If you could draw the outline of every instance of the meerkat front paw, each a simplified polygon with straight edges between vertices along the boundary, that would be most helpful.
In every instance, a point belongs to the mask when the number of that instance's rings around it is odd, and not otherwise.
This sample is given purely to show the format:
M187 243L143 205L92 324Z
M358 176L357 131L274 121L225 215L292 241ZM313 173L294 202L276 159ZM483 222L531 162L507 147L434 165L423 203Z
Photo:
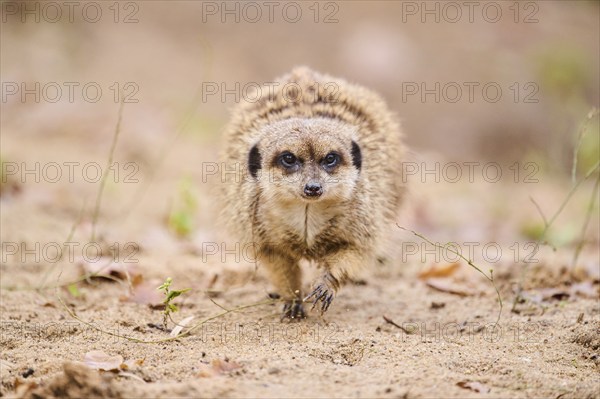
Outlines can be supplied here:
M298 320L306 317L303 306L302 301L298 299L288 301L284 304L283 311L281 318L282 321L287 319L292 320Z
M338 287L339 287L339 282L330 273L326 273L316 284L314 289L311 294L306 297L303 301L309 301L312 297L313 304L311 310L321 302L320 306L321 308L321 314L327 311L333 300Z

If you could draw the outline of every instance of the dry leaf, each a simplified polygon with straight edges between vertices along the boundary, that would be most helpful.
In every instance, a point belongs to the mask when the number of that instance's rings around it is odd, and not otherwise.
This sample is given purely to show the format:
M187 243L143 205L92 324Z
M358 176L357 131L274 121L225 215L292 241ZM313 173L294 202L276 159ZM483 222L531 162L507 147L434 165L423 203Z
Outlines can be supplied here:
M456 262L452 263L436 264L431 265L428 269L420 272L418 277L423 280L430 278L439 277L448 277L454 274L458 270L460 266L460 262Z
M183 329L184 328L196 317L194 316L190 316L180 321L172 330L170 334L171 337L175 337L179 335Z
M206 378L226 374L241 368L241 364L232 361L217 359L212 360L210 365L208 364L201 364L199 374L198 372L198 377L202 377Z
M111 371L116 371L120 370L123 363L123 357L119 355L113 356L108 355L101 351L90 351L85 354L84 359L84 364L91 368L96 370Z
M441 278L430 278L425 280L426 285L430 287L439 291L457 295L462 296L472 296L477 294L476 292L458 284L452 282L447 279Z
M46 307L56 308L56 305L54 303L47 301L36 301L37 306Z
M528 291L523 291L521 295L525 299L533 303L538 304L551 301L562 301L571 298L579 297L598 298L599 294L598 287L589 281L579 283L573 283L570 287L558 288L544 288Z
M94 278L119 279L121 280L130 281L132 286L136 286L142 282L143 278L138 269L137 264L133 263L114 262L111 258L104 257L94 262L88 262L82 259L77 264L82 268L82 272L87 275L92 273Z
M567 291L563 289L553 288L543 288L545 289L540 289L539 292L542 297L542 301L557 300L564 300L569 298L571 294Z
M456 384L456 385L462 388L471 390L480 393L486 393L490 392L490 388L483 384L475 381L461 381Z

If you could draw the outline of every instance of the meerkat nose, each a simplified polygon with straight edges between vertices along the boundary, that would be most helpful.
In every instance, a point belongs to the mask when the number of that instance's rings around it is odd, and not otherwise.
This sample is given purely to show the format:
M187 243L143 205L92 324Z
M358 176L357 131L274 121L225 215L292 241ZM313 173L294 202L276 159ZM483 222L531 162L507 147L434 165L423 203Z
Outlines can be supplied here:
M312 182L310 182L305 185L304 189L304 193L308 196L313 196L317 197L321 195L323 191L321 184Z

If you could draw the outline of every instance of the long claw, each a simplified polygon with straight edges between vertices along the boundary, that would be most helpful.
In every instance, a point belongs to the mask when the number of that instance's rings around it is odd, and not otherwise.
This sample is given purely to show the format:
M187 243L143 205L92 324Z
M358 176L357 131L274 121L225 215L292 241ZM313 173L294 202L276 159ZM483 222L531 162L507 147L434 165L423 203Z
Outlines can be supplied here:
M307 295L304 299L305 302L309 301L310 299L314 297L313 302L313 308L316 301L317 303L319 295L321 294L322 288L319 284L308 296Z
M311 310L313 310L318 304L322 313L326 312L330 306L333 299L335 295L335 291L328 283L327 279L323 282L318 284L314 290L303 300L312 302Z
M313 304L311 308L312 311L314 308L321 299L322 301L322 298L326 297L327 293L327 291L321 291L318 296L314 298Z
M327 311L333 299L333 293L331 293L323 300L322 311L325 312Z
M314 290L307 296L304 299L305 302L309 300L312 297L316 295L319 290L320 290L321 286L319 286Z

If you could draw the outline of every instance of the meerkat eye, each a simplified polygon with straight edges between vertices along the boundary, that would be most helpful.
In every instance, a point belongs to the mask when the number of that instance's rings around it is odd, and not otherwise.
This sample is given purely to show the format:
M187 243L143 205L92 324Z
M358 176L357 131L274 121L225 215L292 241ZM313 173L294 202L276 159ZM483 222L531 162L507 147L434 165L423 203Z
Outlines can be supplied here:
M297 163L297 158L292 153L288 152L283 152L279 157L279 161L282 166L286 168L294 167Z
M324 158L322 162L325 167L330 168L334 167L335 166L339 163L340 159L340 157L337 153L333 152L331 153L330 153Z

